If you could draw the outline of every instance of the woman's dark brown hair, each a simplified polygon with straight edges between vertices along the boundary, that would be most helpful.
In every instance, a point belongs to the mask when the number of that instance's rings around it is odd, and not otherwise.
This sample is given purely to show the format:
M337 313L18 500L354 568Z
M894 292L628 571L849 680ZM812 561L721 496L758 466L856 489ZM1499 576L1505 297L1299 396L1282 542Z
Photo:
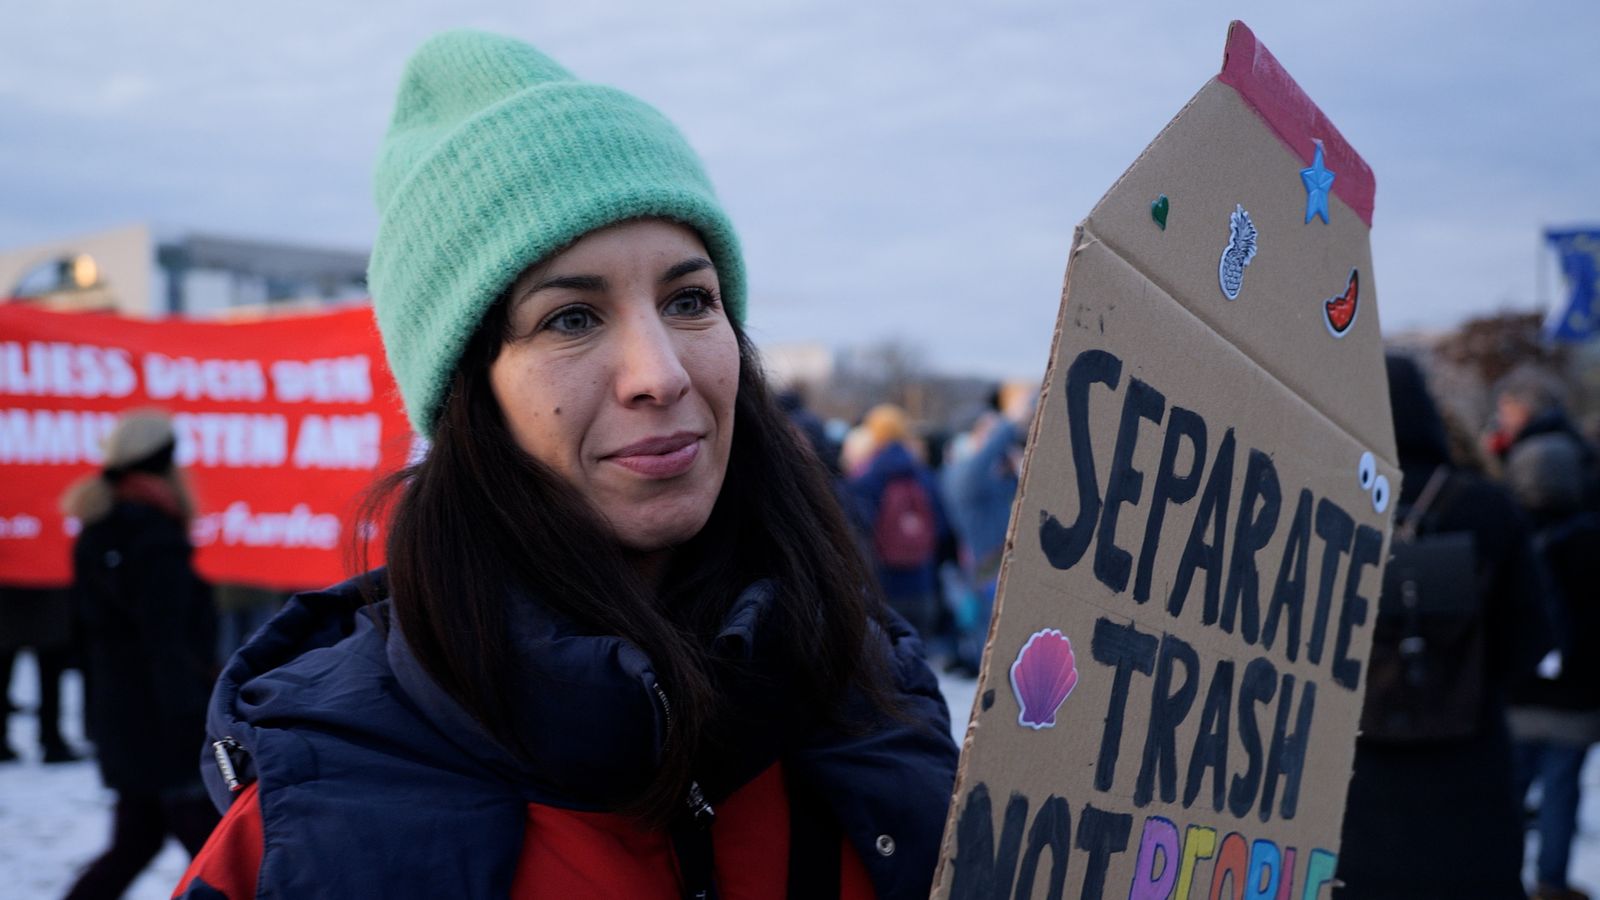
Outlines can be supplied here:
M396 621L417 659L429 674L510 750L518 752L507 691L496 689L515 676L505 607L508 585L522 588L550 610L592 633L620 636L645 651L671 704L671 723L658 773L626 809L658 824L679 810L697 763L731 727L728 700L714 685L713 641L738 594L757 579L771 578L778 592L762 628L766 665L792 679L786 687L798 713L840 725L843 694L853 690L877 710L893 715L887 661L871 631L883 608L874 580L837 502L827 471L793 429L770 395L755 348L735 323L741 366L728 471L709 521L699 534L677 550L660 590L648 586L584 496L518 447L491 392L487 373L509 333L504 302L492 310L462 356L425 459L380 484L378 498L398 492L387 539L388 580Z

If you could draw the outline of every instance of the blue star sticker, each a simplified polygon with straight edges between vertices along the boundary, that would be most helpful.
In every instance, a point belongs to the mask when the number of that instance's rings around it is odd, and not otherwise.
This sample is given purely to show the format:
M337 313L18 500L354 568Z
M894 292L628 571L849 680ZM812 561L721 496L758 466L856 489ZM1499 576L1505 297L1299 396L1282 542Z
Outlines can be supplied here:
M1323 142L1318 139L1315 143L1315 154L1312 166L1301 170L1300 174L1307 193L1307 203L1304 223L1309 223L1314 217L1320 216L1325 224L1329 222L1328 195L1336 177L1335 173L1325 168Z

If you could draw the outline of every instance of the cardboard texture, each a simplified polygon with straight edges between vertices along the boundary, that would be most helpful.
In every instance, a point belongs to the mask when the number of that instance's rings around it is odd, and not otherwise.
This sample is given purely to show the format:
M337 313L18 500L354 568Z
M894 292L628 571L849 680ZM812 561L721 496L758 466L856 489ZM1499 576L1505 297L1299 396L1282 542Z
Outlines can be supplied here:
M1316 898L1330 892L1393 506L1399 483L1368 240L1374 180L1362 160L1241 23L1232 24L1223 75L1208 82L1093 209L1074 238L1049 372L1030 439L995 611L933 894L942 898ZM1317 161L1335 176L1322 219L1310 186L1327 187Z

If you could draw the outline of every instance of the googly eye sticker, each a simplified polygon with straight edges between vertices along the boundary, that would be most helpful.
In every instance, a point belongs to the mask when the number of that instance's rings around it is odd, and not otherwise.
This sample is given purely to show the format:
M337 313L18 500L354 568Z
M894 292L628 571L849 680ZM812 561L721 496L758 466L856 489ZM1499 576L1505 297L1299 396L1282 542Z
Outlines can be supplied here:
M1374 510L1381 515L1385 512L1390 502L1390 484L1386 476L1378 473L1376 456L1370 451L1366 451L1361 455L1358 465L1358 479L1362 490L1369 493Z
M1376 476L1375 482L1372 489L1372 502L1375 511L1380 514L1385 512L1390 500L1390 485L1386 476L1380 474Z

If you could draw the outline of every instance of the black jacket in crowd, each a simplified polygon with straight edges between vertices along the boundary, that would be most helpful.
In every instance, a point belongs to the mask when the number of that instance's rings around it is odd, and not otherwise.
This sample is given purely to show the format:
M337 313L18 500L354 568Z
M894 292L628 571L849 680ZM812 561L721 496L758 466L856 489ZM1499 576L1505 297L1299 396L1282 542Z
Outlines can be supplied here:
M1434 507L1433 532L1472 532L1476 550L1476 583L1487 632L1486 675L1478 735L1463 739L1388 744L1359 739L1343 830L1338 876L1346 885L1334 894L1340 900L1380 898L1471 897L1481 900L1520 900L1526 896L1521 884L1522 833L1519 804L1514 799L1510 735L1505 720L1507 692L1515 674L1533 667L1550 646L1540 598L1542 576L1531 545L1529 524L1507 491L1488 481L1455 468L1448 500ZM1407 359L1390 357L1388 371L1398 454L1403 476L1400 506L1414 504L1435 468L1451 464L1443 423L1417 367Z
M155 794L197 783L195 759L204 737L206 707L215 674L216 621L209 590L191 566L192 551L183 522L143 502L118 502L106 518L85 525L74 546L74 604L82 634L87 686L86 721L106 786L126 793Z

